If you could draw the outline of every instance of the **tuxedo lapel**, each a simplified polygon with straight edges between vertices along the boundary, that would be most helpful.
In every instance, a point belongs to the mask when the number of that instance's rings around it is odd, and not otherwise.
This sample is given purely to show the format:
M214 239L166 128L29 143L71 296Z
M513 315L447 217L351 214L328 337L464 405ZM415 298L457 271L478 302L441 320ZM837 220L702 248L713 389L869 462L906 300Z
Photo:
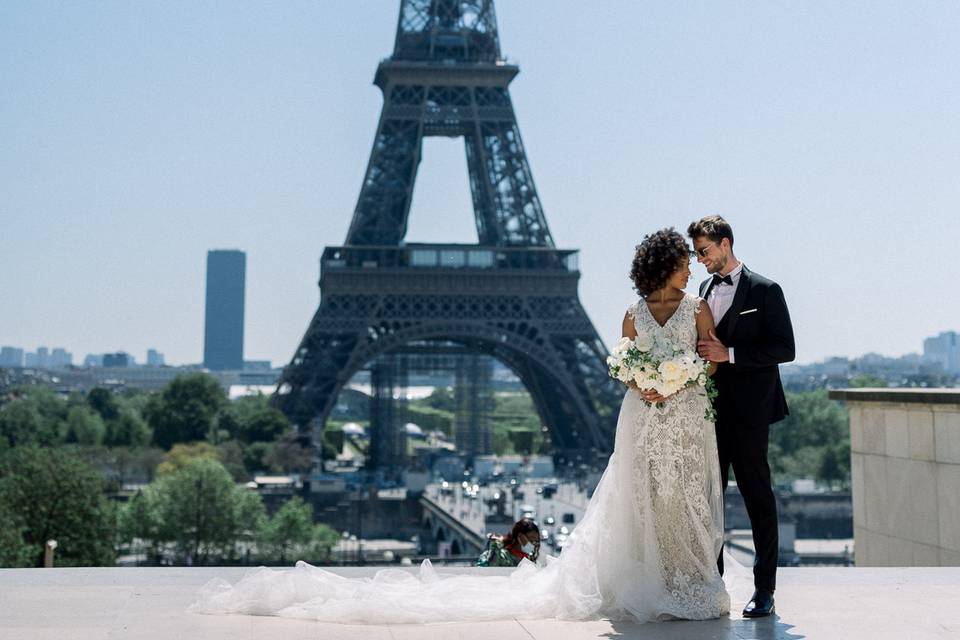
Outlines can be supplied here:
M725 315L724 320L728 320L726 330L727 344L732 337L740 314L743 309L751 284L751 273L744 264L741 272L736 293L735 294L731 306Z
M703 300L707 300L713 287L713 281L712 277L704 281L700 286L700 296Z

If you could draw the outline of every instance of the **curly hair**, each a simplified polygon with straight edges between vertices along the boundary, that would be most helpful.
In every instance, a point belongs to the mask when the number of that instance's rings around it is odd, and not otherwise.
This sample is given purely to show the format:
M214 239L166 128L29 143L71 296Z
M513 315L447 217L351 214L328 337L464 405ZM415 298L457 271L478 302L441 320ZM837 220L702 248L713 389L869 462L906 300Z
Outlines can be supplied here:
M645 236L641 244L637 245L629 276L633 282L637 292L643 297L665 286L670 277L674 274L684 259L690 259L691 251L684 237L672 227Z

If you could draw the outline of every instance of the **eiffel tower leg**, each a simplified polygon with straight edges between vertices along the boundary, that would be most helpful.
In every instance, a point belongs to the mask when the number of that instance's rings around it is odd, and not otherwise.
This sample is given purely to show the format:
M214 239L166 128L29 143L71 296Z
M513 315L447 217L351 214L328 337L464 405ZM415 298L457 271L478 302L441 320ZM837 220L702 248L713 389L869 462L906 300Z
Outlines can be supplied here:
M311 433L317 451L322 451L322 434L326 419L332 409L339 391L358 368L354 368L355 354L369 324L368 316L372 313L376 300L376 296L354 295L330 295L323 298L292 360L282 374L271 403L286 414L298 430Z
M386 109L377 132L362 189L347 238L347 244L364 245L395 245L400 243L405 236L414 182L421 157L422 143L421 124L419 120L397 120L386 117Z
M512 119L498 122L478 121L465 137L468 168L480 244L552 246L552 241L525 153L516 121Z

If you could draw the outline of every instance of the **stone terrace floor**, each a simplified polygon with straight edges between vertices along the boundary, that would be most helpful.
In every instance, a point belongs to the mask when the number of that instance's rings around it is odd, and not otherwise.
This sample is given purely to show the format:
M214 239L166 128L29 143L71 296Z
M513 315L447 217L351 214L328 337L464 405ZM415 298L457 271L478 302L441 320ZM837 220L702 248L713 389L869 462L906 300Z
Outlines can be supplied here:
M918 640L930 638L960 638L960 568L789 568L780 570L776 617L746 621L738 614L744 602L734 602L735 611L727 618L704 622L671 622L640 624L607 621L571 622L551 620L411 625L339 625L269 617L200 615L186 612L199 586L217 575L235 583L247 568L138 568L0 569L0 640L184 639L228 640L318 640L339 639L386 640L493 639L497 640L634 639L875 639ZM352 577L374 575L374 568L335 568L335 572ZM498 572L503 569L437 568L440 573L469 571Z

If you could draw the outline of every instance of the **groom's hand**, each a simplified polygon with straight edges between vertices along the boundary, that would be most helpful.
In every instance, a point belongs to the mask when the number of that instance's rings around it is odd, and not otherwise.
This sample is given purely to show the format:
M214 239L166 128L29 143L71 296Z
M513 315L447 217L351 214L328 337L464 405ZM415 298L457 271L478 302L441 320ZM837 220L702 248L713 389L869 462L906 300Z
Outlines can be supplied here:
M714 330L710 329L709 333L710 339L703 339L698 342L698 354L705 360L712 362L727 362L729 359L729 353L728 348L721 343L716 335Z

